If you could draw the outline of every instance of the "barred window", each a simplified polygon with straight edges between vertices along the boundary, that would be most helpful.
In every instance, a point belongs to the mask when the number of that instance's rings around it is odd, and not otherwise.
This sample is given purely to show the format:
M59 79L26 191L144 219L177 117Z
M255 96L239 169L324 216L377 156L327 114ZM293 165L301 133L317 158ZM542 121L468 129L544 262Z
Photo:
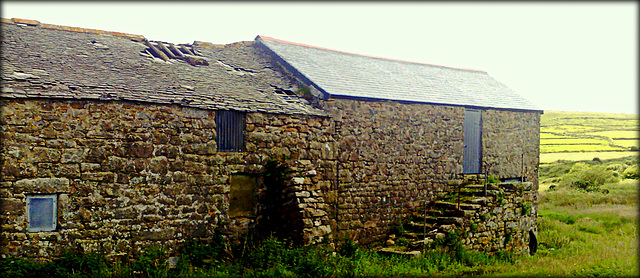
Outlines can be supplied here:
M246 113L234 111L217 111L215 119L217 135L217 145L218 151L237 152L243 152L245 149L244 138L245 120L244 118Z

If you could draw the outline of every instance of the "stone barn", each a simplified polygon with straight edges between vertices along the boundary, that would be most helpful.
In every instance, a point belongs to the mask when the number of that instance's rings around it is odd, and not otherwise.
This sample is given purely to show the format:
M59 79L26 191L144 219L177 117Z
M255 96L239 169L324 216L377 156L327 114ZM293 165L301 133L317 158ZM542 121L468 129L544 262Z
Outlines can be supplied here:
M335 122L338 159L336 163L334 188L325 197L331 208L332 230L335 234L359 239L365 242L385 239L391 226L399 221L421 230L440 232L441 226L462 228L466 233L465 243L472 248L487 250L510 248L528 249L529 235L537 234L537 200L539 149L539 122L542 111L485 72L364 56L258 36L255 42L268 53L286 75L292 78L302 87L307 88L305 98L328 113ZM440 208L438 215L423 215L431 211L427 204ZM451 195L467 195L467 205ZM421 224L411 220L417 213L425 223ZM487 178L496 181L487 187Z
M200 42L184 45L148 41L142 36L45 24L35 21L15 19L2 21L2 132L0 200L1 208L1 255L40 256L56 255L62 248L74 247L88 251L127 252L147 246L174 247L187 238L206 238L218 230L232 237L254 226L260 210L258 203L263 198L265 168L270 160L287 161L290 182L317 187L333 182L333 123L325 112L292 93L296 88L262 56L252 42L227 45L214 45ZM330 232L327 214L321 206L291 212L287 215L292 222L313 221L304 231L319 241ZM288 191L296 196L317 197L309 192Z
M106 252L114 255L138 252L147 246L164 246L173 252L186 239L206 240L218 232L234 240L249 232L275 233L305 244L330 243L350 239L366 244L385 240L392 228L402 225L412 239L428 239L454 229L463 231L466 246L482 250L514 249L527 251L530 237L537 233L537 174L540 111L484 72L370 57L297 44L259 36L253 41L219 45L203 42L176 44L149 40L139 35L46 24L24 19L2 19L2 64L0 176L0 256L53 257L66 248Z

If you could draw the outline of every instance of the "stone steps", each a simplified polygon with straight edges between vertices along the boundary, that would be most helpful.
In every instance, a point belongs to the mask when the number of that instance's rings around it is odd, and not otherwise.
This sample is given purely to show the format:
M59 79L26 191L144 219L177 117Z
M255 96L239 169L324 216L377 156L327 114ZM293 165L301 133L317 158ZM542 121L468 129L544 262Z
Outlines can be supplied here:
M457 190L452 191L451 194L461 193L459 197L449 195L447 201L441 200L429 203L426 208L417 215L415 215L409 223L403 224L404 233L398 236L405 238L409 243L405 246L393 246L380 249L379 253L383 254L402 255L415 255L417 250L421 250L435 241L445 239L447 233L453 230L461 228L465 226L465 221L469 219L488 203L494 200L498 188L494 185L488 184L485 196L485 186L481 184L469 184L461 187L459 191Z
M478 204L467 203L463 203L461 202L458 207L458 203L439 201L435 202L435 207L450 210L456 210L459 208L461 210L476 210L478 209L482 206Z
M454 229L464 227L465 220L471 217L488 202L494 197L484 197L484 185L469 185L460 193L467 192L472 192L472 194L466 195L461 194L459 205L457 201L436 201L429 204L429 208L424 211L420 214L413 217L413 221L404 224L405 233L401 236L410 240L409 248L414 249L423 248L435 240L444 238L448 232ZM454 197L449 199L458 199Z

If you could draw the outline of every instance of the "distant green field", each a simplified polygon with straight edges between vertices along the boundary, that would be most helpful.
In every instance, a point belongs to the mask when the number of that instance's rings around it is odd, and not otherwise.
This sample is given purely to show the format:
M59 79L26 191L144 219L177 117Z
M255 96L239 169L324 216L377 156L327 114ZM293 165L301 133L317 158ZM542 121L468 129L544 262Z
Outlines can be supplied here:
M603 145L609 145L609 140L604 139L600 138L545 138L544 143L541 143L541 145L582 145L586 144Z
M571 138L571 137L564 135L560 135L552 133L549 133L548 129L545 129L544 133L541 129L540 139L553 139L562 138L566 139Z
M595 158L604 159L613 159L630 156L638 155L638 152L632 151L617 151L611 152L582 152L548 153L540 153L540 163L551 163L560 160L572 161L591 160Z
M620 138L638 138L639 134L640 133L636 130L613 130L609 131L602 131L587 133L587 135L600 136L607 137L615 139Z
M541 125L540 148L541 154L594 152L637 151L640 146L640 135L639 130L640 116L632 114L600 113L594 112L578 112L546 111L541 117Z
M595 145L585 144L583 145L541 145L540 147L541 153L553 153L576 152L587 152L608 151L614 151L621 150L622 148L605 145Z
M622 146L628 148L634 147L639 148L640 148L640 141L636 139L615 140L614 138L613 143L615 145Z

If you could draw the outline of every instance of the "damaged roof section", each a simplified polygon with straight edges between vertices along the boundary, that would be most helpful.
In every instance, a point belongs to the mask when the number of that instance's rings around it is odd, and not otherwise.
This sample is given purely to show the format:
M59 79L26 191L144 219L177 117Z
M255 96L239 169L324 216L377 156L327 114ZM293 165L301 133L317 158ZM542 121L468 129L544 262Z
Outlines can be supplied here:
M70 99L114 100L170 104L206 109L291 114L326 115L323 111L310 105L305 99L280 93L284 91L296 91L298 86L274 68L261 48L255 46L253 42L244 42L225 45L216 45L200 42L178 45L163 42L149 41L138 35L44 24L38 22L13 19L2 19L2 98L47 98ZM167 58L158 57L162 52Z
M208 60L200 55L196 54L197 53L193 46L185 44L175 45L171 43L144 40L144 42L147 47L142 53L144 57L145 56L152 58L158 58L164 61L168 61L172 59L177 60L182 60L194 66L205 66L209 65Z

